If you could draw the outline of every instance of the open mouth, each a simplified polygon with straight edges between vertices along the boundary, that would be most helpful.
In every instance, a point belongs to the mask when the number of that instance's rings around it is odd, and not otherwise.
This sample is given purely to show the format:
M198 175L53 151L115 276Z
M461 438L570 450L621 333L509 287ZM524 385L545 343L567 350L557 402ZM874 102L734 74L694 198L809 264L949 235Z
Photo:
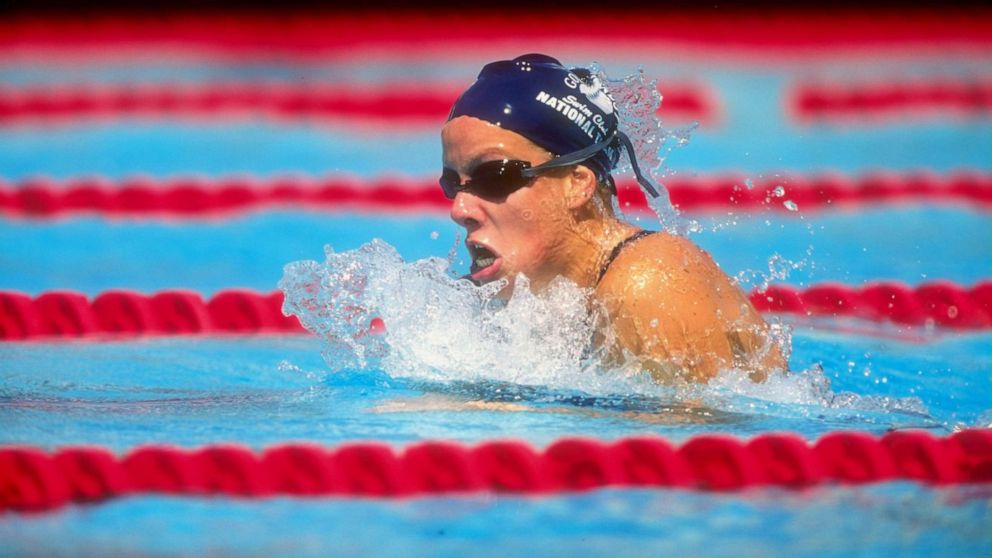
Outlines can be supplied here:
M469 241L467 244L468 250L472 258L470 273L473 280L481 281L493 278L499 270L502 260L498 254L488 247L479 243Z

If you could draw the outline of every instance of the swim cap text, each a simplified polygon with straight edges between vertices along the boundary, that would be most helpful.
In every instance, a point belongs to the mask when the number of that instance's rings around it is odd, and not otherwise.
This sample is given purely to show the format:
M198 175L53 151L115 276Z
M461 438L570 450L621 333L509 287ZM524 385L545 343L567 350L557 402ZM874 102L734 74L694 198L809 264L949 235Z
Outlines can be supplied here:
M598 141L594 128L600 128L601 133L606 134L605 126L601 125L602 119L592 112L587 105L581 102L574 96L569 95L560 99L544 91L540 91L536 96L536 100L562 114L578 127L590 138Z

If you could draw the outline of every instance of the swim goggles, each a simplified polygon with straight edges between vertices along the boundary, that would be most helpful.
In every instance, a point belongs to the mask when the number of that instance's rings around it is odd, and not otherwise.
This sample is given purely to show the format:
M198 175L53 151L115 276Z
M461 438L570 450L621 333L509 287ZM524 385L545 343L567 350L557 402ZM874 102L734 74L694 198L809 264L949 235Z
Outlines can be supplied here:
M565 167L585 161L614 142L618 136L629 154L634 172L642 186L654 197L658 197L658 192L642 174L633 155L633 149L627 136L621 132L617 131L604 140L577 151L557 157L536 166L531 166L530 162L519 160L497 160L481 163L472 172L469 180L462 182L457 172L450 169L444 169L438 183L447 199L454 199L458 192L464 191L487 199L501 199L529 184L541 173L552 169ZM616 196L616 189L612 177L608 175L606 180L612 194Z
M506 197L517 190L529 184L540 172L554 168L541 165L532 168L529 162L520 160L495 160L482 163L475 168L467 181L461 183L458 173L449 169L444 170L439 182L444 193L448 199L454 199L458 192L467 192L486 199L500 199Z

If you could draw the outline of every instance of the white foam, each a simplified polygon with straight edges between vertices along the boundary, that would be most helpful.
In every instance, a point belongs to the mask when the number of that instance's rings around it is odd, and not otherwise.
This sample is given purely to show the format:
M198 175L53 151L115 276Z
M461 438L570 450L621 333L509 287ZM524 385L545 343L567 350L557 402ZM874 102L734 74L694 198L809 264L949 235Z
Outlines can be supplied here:
M733 370L725 370L712 380L701 391L710 403L729 411L749 411L766 410L774 405L777 410L782 405L791 405L799 415L807 416L822 409L857 411L873 411L896 412L926 416L928 411L919 398L911 397L904 398L866 395L832 391L830 380L818 365L804 371L789 373L777 371L769 375L765 382L757 383L750 381L746 375Z
M356 250L337 254L328 247L326 262L304 261L288 264L278 287L285 293L284 313L297 315L304 326L327 341L324 357L332 369L379 367L392 377L448 382L463 381L491 381L565 389L576 389L589 393L629 393L651 383L637 373L620 375L601 370L597 365L599 357L589 350L594 330L586 305L590 293L561 278L539 295L531 293L526 277L518 277L510 301L498 300L495 295L504 286L500 283L478 287L449 275L449 262L436 257L405 263L394 248L378 239ZM381 317L387 326L385 335L368 335L367 330L373 317Z
M796 414L806 416L824 409L855 411L892 411L923 415L928 411L918 399L877 397L831 391L829 379L817 367L800 373L773 372L765 382L754 384L742 370L725 370L707 385L659 386L635 364L610 369L600 364L601 355L589 350L595 327L586 308L590 293L561 278L540 294L531 293L526 277L519 277L508 302L495 298L503 283L477 287L467 281L450 277L450 261L436 257L406 263L388 243L375 240L353 251L337 253L328 247L326 262L304 261L288 264L279 286L285 294L284 313L297 315L305 327L325 340L324 358L332 370L380 369L391 377L447 384L534 386L570 394L577 392L599 397L650 397L661 401L702 400L711 408L735 412L766 412L775 408L775 413ZM378 316L386 323L386 334L368 334L369 323ZM788 347L789 329L774 327L774 336Z
M656 199L646 193L649 205L658 218L660 229L675 234L684 234L697 229L699 224L682 216L671 203L667 190L663 184L665 178L673 174L665 165L665 161L674 150L688 145L698 122L681 128L667 128L656 114L664 98L657 88L657 81L648 79L642 69L631 75L616 79L609 78L596 63L589 67L607 87L616 105L619 127L630 139L640 168L651 179L660 195ZM633 166L622 156L614 173L629 172Z

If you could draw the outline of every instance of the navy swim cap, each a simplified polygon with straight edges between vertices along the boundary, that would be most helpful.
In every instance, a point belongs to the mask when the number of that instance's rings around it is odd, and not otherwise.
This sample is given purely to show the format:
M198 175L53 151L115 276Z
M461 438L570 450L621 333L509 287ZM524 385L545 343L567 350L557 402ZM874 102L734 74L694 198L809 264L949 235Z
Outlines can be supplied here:
M620 130L614 102L598 77L583 68L566 69L557 59L541 54L527 54L514 59L494 62L486 65L479 74L477 81L458 98L449 115L449 120L462 116L475 117L519 134L563 159L561 163L582 163L594 171L600 181L615 189L610 172L617 164L622 146L627 152L639 181L654 197L659 194L641 174L628 138Z

